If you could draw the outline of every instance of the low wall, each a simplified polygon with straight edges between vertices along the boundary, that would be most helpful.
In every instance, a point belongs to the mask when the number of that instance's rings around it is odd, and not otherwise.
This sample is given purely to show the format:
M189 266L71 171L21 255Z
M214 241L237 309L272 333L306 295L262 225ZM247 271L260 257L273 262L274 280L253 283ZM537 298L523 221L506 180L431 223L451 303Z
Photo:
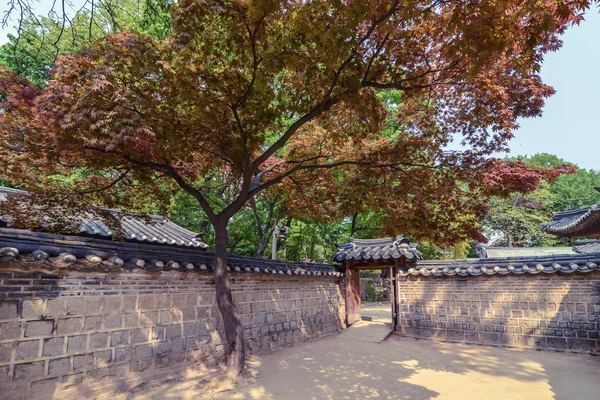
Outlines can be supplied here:
M18 399L34 396L51 397L85 388L80 395L90 398L93 388L100 387L106 391L113 387L130 388L130 381L158 377L178 366L193 365L212 365L223 360L226 342L222 330L222 321L215 302L213 278L209 273L184 273L174 271L153 273L142 272L29 272L3 269L0 276L0 398ZM323 276L275 276L262 274L233 274L231 278L234 301L241 315L247 348L251 352L270 350L319 337L340 330L344 325L344 299L340 287L342 278Z
M587 274L511 275L499 275L476 277L434 277L416 276L400 277L399 284L400 310L397 331L406 336L519 347L552 349L579 352L600 353L599 341L600 327L600 272L596 271Z

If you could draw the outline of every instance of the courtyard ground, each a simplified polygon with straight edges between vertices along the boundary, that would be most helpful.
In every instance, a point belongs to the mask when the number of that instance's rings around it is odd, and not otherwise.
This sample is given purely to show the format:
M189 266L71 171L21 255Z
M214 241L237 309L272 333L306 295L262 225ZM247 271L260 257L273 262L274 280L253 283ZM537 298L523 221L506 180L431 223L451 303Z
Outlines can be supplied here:
M519 350L410 339L392 335L381 343L359 340L343 333L282 350L271 354L251 357L248 375L234 384L215 378L206 378L200 383L192 376L139 388L125 397L129 399L195 399L199 398L244 399L409 399L413 400L436 399L536 400L555 399L600 400L600 357L528 350ZM390 305L367 305L364 313L385 319Z

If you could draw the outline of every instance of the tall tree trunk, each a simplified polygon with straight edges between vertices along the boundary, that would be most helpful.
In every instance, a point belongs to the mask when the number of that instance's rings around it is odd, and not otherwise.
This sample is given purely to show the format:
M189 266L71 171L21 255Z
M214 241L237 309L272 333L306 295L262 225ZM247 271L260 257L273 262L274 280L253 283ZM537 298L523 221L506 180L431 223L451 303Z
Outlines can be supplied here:
M259 258L263 258L265 250L270 242L270 240L267 240L266 239L261 237L259 240L255 257ZM270 235L269 234L269 239L270 239Z
M216 236L215 241L214 272L217 304L223 320L226 338L228 343L227 358L227 372L230 377L237 377L242 372L245 362L245 355L243 331L242 325L240 317L235 308L232 297L229 279L227 271L227 246L228 242L227 225L227 221L218 220L215 226L215 232Z

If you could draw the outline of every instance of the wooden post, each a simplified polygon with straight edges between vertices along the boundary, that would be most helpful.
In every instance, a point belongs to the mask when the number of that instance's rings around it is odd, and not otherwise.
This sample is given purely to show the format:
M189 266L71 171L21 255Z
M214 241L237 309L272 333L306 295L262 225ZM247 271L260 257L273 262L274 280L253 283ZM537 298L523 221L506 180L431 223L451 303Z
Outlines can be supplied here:
M394 305L393 307L395 311L395 317L393 323L393 329L395 330L399 322L400 317L399 296L399 273L400 267L404 266L405 260L401 258L396 260L393 268L393 272L394 280L393 278Z
M361 310L360 287L360 271L357 269L353 269L351 263L347 261L346 268L346 313L347 325L349 326L361 320Z

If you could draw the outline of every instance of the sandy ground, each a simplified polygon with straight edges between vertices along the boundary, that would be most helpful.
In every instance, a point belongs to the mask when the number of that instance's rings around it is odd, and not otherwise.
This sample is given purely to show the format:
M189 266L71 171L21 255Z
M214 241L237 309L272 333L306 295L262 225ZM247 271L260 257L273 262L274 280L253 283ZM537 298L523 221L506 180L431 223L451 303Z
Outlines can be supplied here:
M403 338L393 335L380 344L356 340L342 333L267 355L251 357L245 377L234 383L221 378L204 376L201 382L192 377L140 388L129 395L127 399L190 399L207 398L230 399L408 399L414 400L431 399L475 399L528 400L559 399L600 400L600 357L456 344ZM381 319L386 316L382 310Z

